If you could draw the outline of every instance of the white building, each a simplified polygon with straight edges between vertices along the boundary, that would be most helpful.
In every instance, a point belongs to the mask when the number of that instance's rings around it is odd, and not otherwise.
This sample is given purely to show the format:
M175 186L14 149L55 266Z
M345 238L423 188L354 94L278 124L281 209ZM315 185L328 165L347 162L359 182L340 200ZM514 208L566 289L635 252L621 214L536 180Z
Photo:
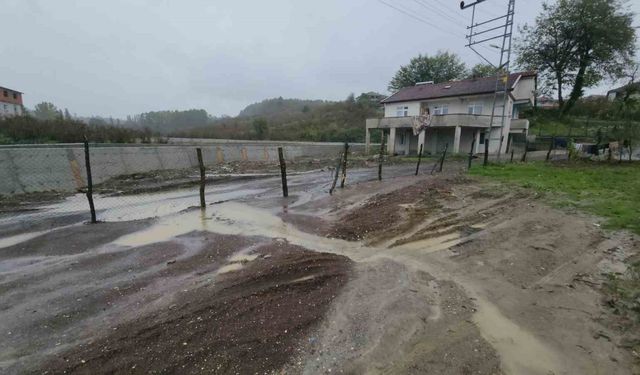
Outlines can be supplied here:
M371 129L381 129L387 136L387 149L390 154L406 155L417 154L421 143L425 153L437 153L442 151L448 143L448 150L457 153L468 153L475 137L473 153L483 153L489 127L494 97L496 77L489 77L454 81L436 84L430 83L421 83L401 90L382 101L384 108L384 119L367 119L366 124L366 144L369 149ZM503 127L502 114L503 96L499 93L489 145L489 153L495 153L503 139L501 153L507 152L514 138L525 138L528 132L529 120L519 119L521 110L534 105L537 76L535 72L510 73L507 83L508 95Z
M3 87L0 87L0 117L20 116L24 113L22 97L22 93L21 92Z

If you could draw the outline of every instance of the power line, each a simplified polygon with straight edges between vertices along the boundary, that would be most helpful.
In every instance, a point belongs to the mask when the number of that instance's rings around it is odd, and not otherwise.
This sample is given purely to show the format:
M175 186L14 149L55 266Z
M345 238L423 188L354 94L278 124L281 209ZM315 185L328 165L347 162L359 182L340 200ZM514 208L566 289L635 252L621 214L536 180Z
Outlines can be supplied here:
M434 11L444 17L455 23L458 22L458 21L449 15L434 7L432 7L426 4L419 0L412 0L416 3L420 5L430 11Z
M382 0L376 0L379 2L401 13L418 21L426 24L437 29L438 30L447 33L456 37L463 38L463 36L459 35L447 30L443 29L436 25L407 11L390 4Z
M456 16L461 20L465 22L467 22L467 18L463 17L462 15L458 13L459 10L457 6L452 9L440 0L434 0L438 3L443 6L444 11L450 11L451 13L452 14ZM421 1L425 1L427 0L423 0Z

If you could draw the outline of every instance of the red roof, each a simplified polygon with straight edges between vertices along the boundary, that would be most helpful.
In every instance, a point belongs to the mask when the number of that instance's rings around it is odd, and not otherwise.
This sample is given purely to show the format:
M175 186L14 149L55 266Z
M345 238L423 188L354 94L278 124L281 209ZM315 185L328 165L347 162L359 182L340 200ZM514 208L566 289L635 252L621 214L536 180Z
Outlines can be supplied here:
M391 103L420 100L472 95L486 94L495 92L496 76L491 77L478 78L432 84L423 84L404 88L382 101L381 103ZM525 78L538 76L536 72L519 72L510 74L508 82L509 90L512 90L515 83L519 77Z

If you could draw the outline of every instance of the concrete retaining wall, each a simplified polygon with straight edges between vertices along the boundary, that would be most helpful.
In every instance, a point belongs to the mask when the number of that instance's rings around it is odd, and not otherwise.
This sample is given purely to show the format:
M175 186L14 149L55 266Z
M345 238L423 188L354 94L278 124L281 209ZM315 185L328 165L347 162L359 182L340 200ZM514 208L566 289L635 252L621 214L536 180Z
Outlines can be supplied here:
M317 158L338 155L344 145L340 143L238 141L212 140L203 140L197 145L174 144L166 145L92 145L90 150L93 181L97 184L118 175L146 172L162 169L179 169L197 166L196 147L202 148L205 165L220 164L233 161L277 161L277 147L282 146L287 160L294 160L301 157ZM79 144L67 144L63 145L25 145L0 147L0 194L5 196L24 193L48 191L73 192L86 185L85 161L83 146ZM356 152L364 152L364 144L352 144L350 150Z

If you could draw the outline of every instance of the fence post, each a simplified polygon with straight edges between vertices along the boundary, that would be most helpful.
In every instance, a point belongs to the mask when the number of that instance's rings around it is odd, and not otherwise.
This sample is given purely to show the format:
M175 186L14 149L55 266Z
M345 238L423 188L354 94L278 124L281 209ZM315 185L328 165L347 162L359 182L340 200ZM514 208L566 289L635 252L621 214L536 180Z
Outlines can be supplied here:
M287 183L286 168L286 164L283 153L283 149L282 147L278 147L278 153L280 166L282 183L283 197L288 197L288 188Z
M417 176L419 174L419 170L421 162L421 160L423 152L423 144L420 144L420 146L418 156L418 161L417 163L415 175Z
M514 155L514 151L512 147L511 152L510 163L513 163Z
M471 145L470 151L468 157L468 170L470 170L472 165L473 153L473 152L475 145L476 136L476 132L474 130L474 133Z
M85 162L87 177L87 188L86 195L89 203L91 216L91 223L95 224L97 221L94 203L92 193L93 195L92 175L91 171L90 156L88 139L84 135L84 144Z
M206 209L205 194L205 169L203 161L202 152L201 148L196 149L197 153L197 157L199 166L200 176L200 205L202 209Z
M522 157L521 162L526 162L526 160L528 149L528 139L526 139L525 142L524 152Z
M345 142L344 149L343 161L342 166L342 171L341 188L344 188L345 184L346 177L347 171L347 158L349 146L348 142Z
M333 174L333 179L331 187L329 191L329 192L331 196L334 191L337 183L338 178L340 174L341 168L342 162L343 164L344 157L341 153L336 166L334 176Z
M382 135L380 151L379 155L378 172L378 180L381 181L382 179L382 168L383 158L385 143L385 133L383 129L382 131Z
M445 146L445 148L442 157L440 161L439 172L442 172L443 168L443 164L445 159L448 147L448 142Z
M484 155L483 166L487 166L488 165L489 155L489 147L491 135L491 125L493 124L490 124L489 133L485 132L485 138L484 147L485 145Z
M549 161L550 159L550 155L553 149L554 149L555 143L555 137L552 137L551 143L547 154L546 157L546 161Z

